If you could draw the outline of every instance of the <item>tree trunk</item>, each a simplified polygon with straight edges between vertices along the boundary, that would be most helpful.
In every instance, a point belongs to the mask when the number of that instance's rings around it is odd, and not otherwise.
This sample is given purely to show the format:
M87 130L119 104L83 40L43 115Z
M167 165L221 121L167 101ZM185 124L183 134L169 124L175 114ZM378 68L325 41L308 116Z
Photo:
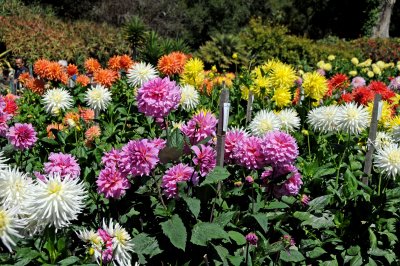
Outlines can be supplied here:
M372 37L375 38L389 38L389 30L391 17L393 8L396 1L397 0L382 0L382 3L380 9L380 14L377 23L372 30Z

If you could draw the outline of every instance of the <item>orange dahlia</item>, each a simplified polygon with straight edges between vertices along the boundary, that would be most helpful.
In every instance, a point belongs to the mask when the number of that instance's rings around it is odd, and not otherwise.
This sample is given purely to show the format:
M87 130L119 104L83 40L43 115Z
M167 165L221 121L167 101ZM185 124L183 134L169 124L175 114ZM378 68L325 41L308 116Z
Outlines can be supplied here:
M129 55L123 54L125 55L120 56L120 62L119 62L122 69L124 69L126 71L134 65L134 61L132 59Z
M18 81L23 84L24 84L31 78L29 73L28 72L24 72L26 73L22 73L18 78Z
M45 75L42 77L50 80L57 81L61 81L62 79L63 70L61 65L57 62L50 62L47 66L45 71Z
M207 78L203 80L203 82L200 92L202 93L206 93L207 95L211 95L212 89L213 91L214 82L211 80Z
M89 108L83 108L79 107L79 113L81 118L87 123L91 122L94 119L95 115L94 110Z
M54 139L55 137L52 131L50 130L54 129L58 131L60 131L64 129L64 126L61 124L55 123L51 123L53 124L48 125L46 129L48 137L49 138Z
M113 70L107 69L100 69L95 72L94 73L94 81L106 87L111 87L113 82L115 82L118 78L118 72Z
M187 60L187 56L184 54L180 52L173 52L171 53L163 56L159 59L158 64L157 66L161 73L165 75L169 75L180 74L184 71L184 66Z
M78 126L80 117L78 113L74 112L69 112L67 113L66 113L63 121L65 125L69 126L70 127L74 127Z
M85 70L89 73L92 73L96 71L101 68L101 66L97 59L92 58L88 58L84 63Z
M79 85L83 86L83 87L87 86L90 82L90 78L85 75L78 75L76 79L76 83Z
M86 141L90 142L94 140L99 137L100 137L101 133L100 127L98 125L94 125L87 129L85 133Z
M69 64L67 67L67 73L70 77L78 74L78 70L77 66L73 64Z
M34 73L41 77L44 77L46 72L46 70L48 66L50 63L51 62L45 59L38 59L34 64Z
M113 69L111 70L119 71L121 69L121 65L120 62L121 56L114 56L110 58L108 62L108 68Z
M33 92L37 94L42 95L45 91L45 83L43 80L39 79L30 78L30 79L26 81L25 86L27 88Z
M301 96L301 90L302 89L298 88L295 91L294 96L292 102L293 105L297 105L299 103Z

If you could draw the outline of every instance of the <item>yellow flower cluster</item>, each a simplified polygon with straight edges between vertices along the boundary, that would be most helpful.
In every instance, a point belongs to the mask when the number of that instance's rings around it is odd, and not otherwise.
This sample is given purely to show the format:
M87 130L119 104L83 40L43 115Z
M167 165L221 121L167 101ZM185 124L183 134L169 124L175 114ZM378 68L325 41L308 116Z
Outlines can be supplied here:
M197 88L198 89L202 86L204 78L205 78L204 69L204 65L202 61L200 59L196 58L190 58L186 63L184 67L184 69L181 75L181 80L183 84L188 84L193 86Z
M367 77L372 78L375 76L381 76L383 71L386 69L390 68L394 68L394 63L390 62L391 63L386 63L382 61L378 61L374 63L373 63L372 59L368 59L362 62L359 62L359 59L355 57L351 58L351 62L355 67L359 69L359 71L355 70L356 69L349 71L349 75L354 77L355 76L360 72L360 73L364 73ZM397 67L400 71L400 66L398 63Z
M305 96L307 96L317 101L321 100L328 89L328 83L325 77L319 74L319 73L315 71L313 72L306 73L303 75L303 79L302 88L303 86Z

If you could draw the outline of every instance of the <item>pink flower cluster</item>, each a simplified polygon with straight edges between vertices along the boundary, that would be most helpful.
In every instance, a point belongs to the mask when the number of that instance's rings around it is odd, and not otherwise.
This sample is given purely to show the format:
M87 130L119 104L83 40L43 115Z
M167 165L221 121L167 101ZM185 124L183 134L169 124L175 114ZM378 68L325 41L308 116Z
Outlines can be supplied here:
M192 149L195 154L195 156L193 159L194 164L199 167L199 171L201 176L204 177L214 169L216 165L216 152L212 147L201 144L199 148L198 146L193 146Z
M59 173L62 178L66 178L64 177L68 176L71 178L79 178L80 174L80 170L81 170L79 165L77 162L75 157L69 154L64 154L60 152L61 153L50 153L49 159L48 157L49 162L45 163L44 164L44 170L47 175L57 173Z
M6 134L6 136L9 142L17 149L23 150L28 149L34 146L37 140L36 134L37 136L37 134L32 125L33 124L25 124L17 123L12 127L10 128Z
M145 83L138 91L137 99L139 111L143 113L147 116L158 117L163 117L167 116L170 112L178 107L181 97L181 92L179 86L176 85L175 81L171 81L169 77L161 78L157 77Z
M266 134L262 142L261 148L263 153L265 157L266 163L271 165L278 166L282 165L293 164L299 153L297 144L295 139L290 135L286 133L278 131L273 131L275 132L270 132Z
M119 198L126 194L126 190L130 188L130 183L128 179L126 174L122 173L116 166L107 166L101 170L98 178L96 182L98 189L98 193L103 193L106 198Z
M234 163L235 161L235 154L233 151L238 143L239 143L244 140L243 139L248 137L248 133L245 130L241 129L231 129L233 130L229 130L226 132L225 141L225 150L224 157L225 163Z
M178 196L178 188L177 183L182 182L186 182L190 180L194 181L195 184L197 179L197 174L195 170L191 167L186 164L184 164L180 163L180 164L174 166L167 170L162 178L162 186L164 194L165 195L169 198L177 198Z
M214 138L216 135L216 130L217 120L213 114L209 112L200 112L199 114L192 116L194 117L185 124L181 126L181 130L183 134L187 136L190 140L191 144L194 145L209 137Z
M18 97L11 95L13 94L10 94L5 97L1 96L0 97L0 136L6 137L7 132L9 128L8 124L7 123L15 114L18 108L17 103L16 105L15 99Z
M253 136L249 136L251 137L246 137L241 140L243 141L238 142L233 150L234 156L238 164L249 169L259 169L263 168L266 164L264 155L261 148L262 142L263 142L261 138Z

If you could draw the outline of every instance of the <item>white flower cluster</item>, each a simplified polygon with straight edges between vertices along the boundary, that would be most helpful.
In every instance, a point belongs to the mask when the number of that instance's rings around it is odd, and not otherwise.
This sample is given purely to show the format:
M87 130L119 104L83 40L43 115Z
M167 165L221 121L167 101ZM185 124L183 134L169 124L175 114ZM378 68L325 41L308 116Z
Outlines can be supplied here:
M300 127L300 119L297 113L294 109L285 109L276 114L272 111L262 110L257 113L252 121L249 125L249 128L253 135L259 136L263 136L268 132L276 130L282 130L288 132L292 132L296 130Z

